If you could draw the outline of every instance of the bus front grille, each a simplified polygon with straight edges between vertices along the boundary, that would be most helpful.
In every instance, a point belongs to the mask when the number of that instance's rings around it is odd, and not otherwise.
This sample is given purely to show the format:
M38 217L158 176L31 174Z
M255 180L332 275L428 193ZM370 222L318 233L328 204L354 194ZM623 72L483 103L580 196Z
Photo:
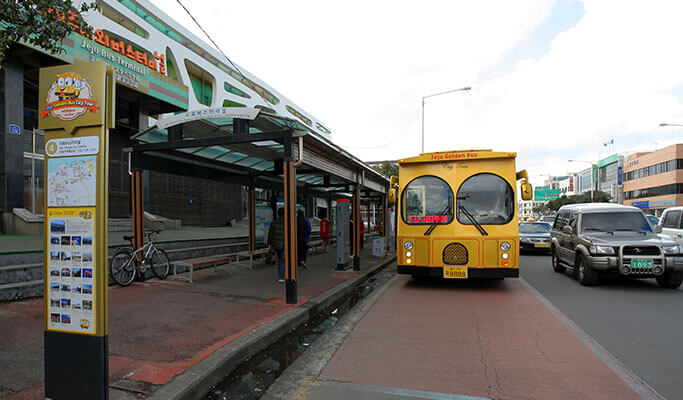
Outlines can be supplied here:
M443 252L443 260L444 264L449 265L463 265L467 264L468 260L468 252L465 246L460 243L451 243L446 246Z

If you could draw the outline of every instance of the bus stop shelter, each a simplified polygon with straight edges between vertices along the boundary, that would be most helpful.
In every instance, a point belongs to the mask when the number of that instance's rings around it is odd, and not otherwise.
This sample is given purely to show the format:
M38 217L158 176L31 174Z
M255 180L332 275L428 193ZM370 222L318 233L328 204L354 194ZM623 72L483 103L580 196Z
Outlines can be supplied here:
M214 180L243 185L248 188L248 239L249 253L256 252L255 227L255 188L282 190L284 201L285 240L285 297L288 304L297 303L297 260L296 211L297 187L331 193L350 193L352 200L352 221L360 221L361 197L374 199L381 205L384 237L387 232L387 212L386 195L389 183L386 177L327 139L314 132L299 121L272 114L257 108L220 107L190 111L159 119L154 126L131 136L135 140L130 153L130 164L134 244L137 248L143 245L144 237L143 171L147 170ZM360 223L354 223L352 252L354 268L360 265Z

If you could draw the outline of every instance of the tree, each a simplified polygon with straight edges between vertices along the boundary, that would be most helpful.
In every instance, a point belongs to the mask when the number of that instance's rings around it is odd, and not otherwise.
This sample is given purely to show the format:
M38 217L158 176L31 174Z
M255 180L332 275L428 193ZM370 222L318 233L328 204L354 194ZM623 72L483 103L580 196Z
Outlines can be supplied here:
M374 165L373 168L374 169L387 177L396 176L398 176L398 170L399 168L397 163L388 161L385 161L380 164Z
M557 211L561 207L568 204L587 203L591 203L591 196L590 191L582 194L573 196L569 196L564 195L548 203L547 206L550 210ZM611 196L605 192L599 191L593 191L593 203L609 202L611 200Z
M96 7L95 3L82 3L77 9L70 0L0 0L2 7L2 15L0 19L0 65L4 60L6 53L14 42L19 42L23 41L48 51L53 54L63 51L62 42L70 33L77 32L88 37L92 36L92 29L80 14Z

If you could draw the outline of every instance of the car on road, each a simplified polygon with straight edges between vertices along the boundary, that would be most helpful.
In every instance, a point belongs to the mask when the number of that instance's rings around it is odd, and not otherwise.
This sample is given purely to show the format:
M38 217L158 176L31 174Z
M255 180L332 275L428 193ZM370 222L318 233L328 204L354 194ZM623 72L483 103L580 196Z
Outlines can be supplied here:
M667 208L663 213L660 219L660 223L662 230L660 236L676 241L679 245L683 246L683 206Z
M539 252L549 253L550 249L550 234L552 227L549 223L543 222L524 222L519 225L520 252Z
M541 216L539 220L541 222L545 222L551 224L549 225L553 225L555 221L556 217L557 216L549 216L543 215L545 216Z
M630 278L655 278L661 288L678 288L683 281L683 256L680 245L674 241L657 235L661 230L660 226L652 227L641 210L635 207L609 203L570 204L561 207L551 233L551 256L552 267L555 272L562 273L570 267L581 285L590 286L597 284L599 276L603 274L614 274Z
M647 213L646 217L650 223L654 226L658 225L659 224L659 220L656 216L648 214Z

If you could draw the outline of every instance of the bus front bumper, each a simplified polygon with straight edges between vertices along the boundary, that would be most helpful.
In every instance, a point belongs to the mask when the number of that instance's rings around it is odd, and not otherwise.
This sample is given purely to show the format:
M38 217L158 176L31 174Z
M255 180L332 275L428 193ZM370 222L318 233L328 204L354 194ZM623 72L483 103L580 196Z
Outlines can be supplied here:
M468 278L477 279L515 278L519 277L519 268L468 268ZM414 276L425 277L443 278L443 268L439 267L429 267L413 266L397 265L397 272L400 274L409 274Z

